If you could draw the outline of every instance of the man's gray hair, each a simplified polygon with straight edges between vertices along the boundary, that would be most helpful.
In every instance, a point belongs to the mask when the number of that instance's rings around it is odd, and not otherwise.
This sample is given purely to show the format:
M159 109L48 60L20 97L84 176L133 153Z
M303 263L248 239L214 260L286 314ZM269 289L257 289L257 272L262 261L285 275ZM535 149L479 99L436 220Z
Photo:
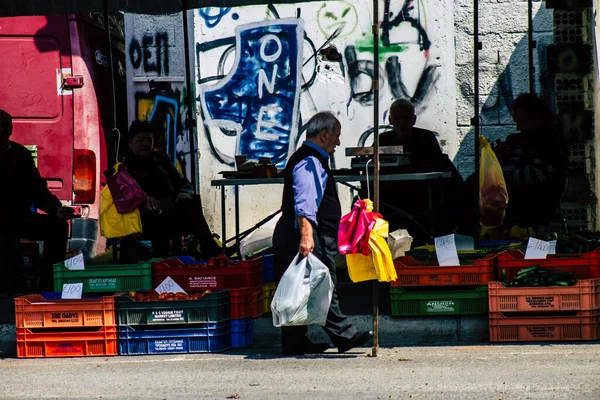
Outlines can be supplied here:
M306 127L306 138L308 139L316 137L322 130L326 130L328 134L332 134L340 123L334 114L328 111L324 111L316 114L307 122Z

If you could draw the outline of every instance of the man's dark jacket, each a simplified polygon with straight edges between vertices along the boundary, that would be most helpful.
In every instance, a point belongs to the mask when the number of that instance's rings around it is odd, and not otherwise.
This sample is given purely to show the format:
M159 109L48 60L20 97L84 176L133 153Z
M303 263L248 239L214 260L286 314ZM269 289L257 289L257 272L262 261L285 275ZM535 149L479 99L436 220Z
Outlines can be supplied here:
M49 191L46 181L40 175L29 150L20 144L10 141L8 150L0 153L0 184L2 191L0 198L0 226L9 226L20 221L31 212L31 207L33 206L53 216L62 205L59 199Z

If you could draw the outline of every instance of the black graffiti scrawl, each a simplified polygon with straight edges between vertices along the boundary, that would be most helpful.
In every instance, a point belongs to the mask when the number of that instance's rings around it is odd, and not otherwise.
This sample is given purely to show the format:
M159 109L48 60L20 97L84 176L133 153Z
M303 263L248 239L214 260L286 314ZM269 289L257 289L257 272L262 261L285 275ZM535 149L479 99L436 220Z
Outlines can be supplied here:
M136 70L141 67L145 73L150 73L154 72L160 76L169 76L169 35L165 32L157 32L154 36L150 35L144 35L140 41L135 37L132 38L129 48L129 55L132 65Z

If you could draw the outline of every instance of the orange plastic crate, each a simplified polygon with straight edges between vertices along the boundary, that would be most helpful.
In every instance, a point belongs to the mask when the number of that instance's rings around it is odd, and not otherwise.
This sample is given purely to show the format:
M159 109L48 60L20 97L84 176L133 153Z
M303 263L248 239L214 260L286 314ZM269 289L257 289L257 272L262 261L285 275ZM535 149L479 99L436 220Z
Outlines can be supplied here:
M570 311L595 310L600 307L600 279L587 279L578 281L574 286L517 287L505 287L499 282L489 282L488 286L489 306L489 312L529 312L552 311Z
M545 259L524 259L524 253L519 250L508 250L497 254L497 268L493 278L498 281L502 270L506 270L506 279L510 280L514 278L521 269L537 266L553 273L573 272L574 278L579 279L591 279L600 278L600 249L595 250L581 255L550 255Z
M170 277L176 282L188 293L202 291L206 289L216 290L225 289L234 289L260 286L263 284L262 259L258 258L253 260L234 262L234 266L228 267L217 267L209 268L206 263L200 262L199 263L187 264L176 258L164 259L153 264L153 270L154 286L158 286L165 278Z
M88 330L66 331L59 332L44 330L34 330L26 328L17 328L17 357L22 358L69 357L94 356L104 356L117 355L117 330L116 326L107 326L92 331Z
M16 328L40 328L91 327L112 326L116 325L115 314L115 300L113 296L107 296L95 298L71 299L48 299L38 294L33 294L15 298Z
M231 315L231 319L240 319L252 317L260 317L264 312L264 290L262 285L254 288L230 289Z
M456 266L440 266L434 261L419 261L410 256L406 256L393 260L398 277L397 281L391 281L391 286L401 287L416 286L446 286L469 285L478 285L487 284L492 278L492 273L495 260L494 256L489 256L479 260L473 261L470 265Z
M503 313L489 313L490 341L495 342L547 341L562 341L595 340L600 338L600 311L582 311L565 315L553 315L548 317L523 315L516 316Z

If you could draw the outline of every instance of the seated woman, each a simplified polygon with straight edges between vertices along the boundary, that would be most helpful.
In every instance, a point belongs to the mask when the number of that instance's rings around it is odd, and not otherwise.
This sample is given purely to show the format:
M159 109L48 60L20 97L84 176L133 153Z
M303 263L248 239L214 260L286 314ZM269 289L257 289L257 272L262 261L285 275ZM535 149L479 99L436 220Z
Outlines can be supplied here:
M566 152L553 126L554 114L544 101L534 94L528 93L517 97L512 108L512 117L517 126L518 132L507 136L505 142L497 140L494 150L502 169L507 188L509 198L503 225L496 230L499 232L504 232L508 235L514 227L539 229L545 227L557 219L560 202L566 183L567 161ZM465 181L465 190L457 205L461 219L459 231L466 234L473 234L473 210L478 208L476 201L476 191L478 174L474 174Z
M547 225L556 219L566 182L567 162L567 154L553 126L554 114L544 101L534 94L527 93L518 96L513 105L512 113L518 132L507 137L505 142L499 142L494 149L502 168L508 192L509 200L506 212L505 225L512 224L525 228Z
M159 257L167 257L169 249L169 240L176 235L194 234L201 247L201 254L203 258L213 257L220 253L221 249L214 240L212 233L203 214L200 196L193 194L193 188L190 182L177 171L166 154L153 151L154 147L153 127L147 122L134 121L129 130L129 150L124 160L127 169L148 196L148 203L141 213L143 236L151 239L153 247L153 255Z

